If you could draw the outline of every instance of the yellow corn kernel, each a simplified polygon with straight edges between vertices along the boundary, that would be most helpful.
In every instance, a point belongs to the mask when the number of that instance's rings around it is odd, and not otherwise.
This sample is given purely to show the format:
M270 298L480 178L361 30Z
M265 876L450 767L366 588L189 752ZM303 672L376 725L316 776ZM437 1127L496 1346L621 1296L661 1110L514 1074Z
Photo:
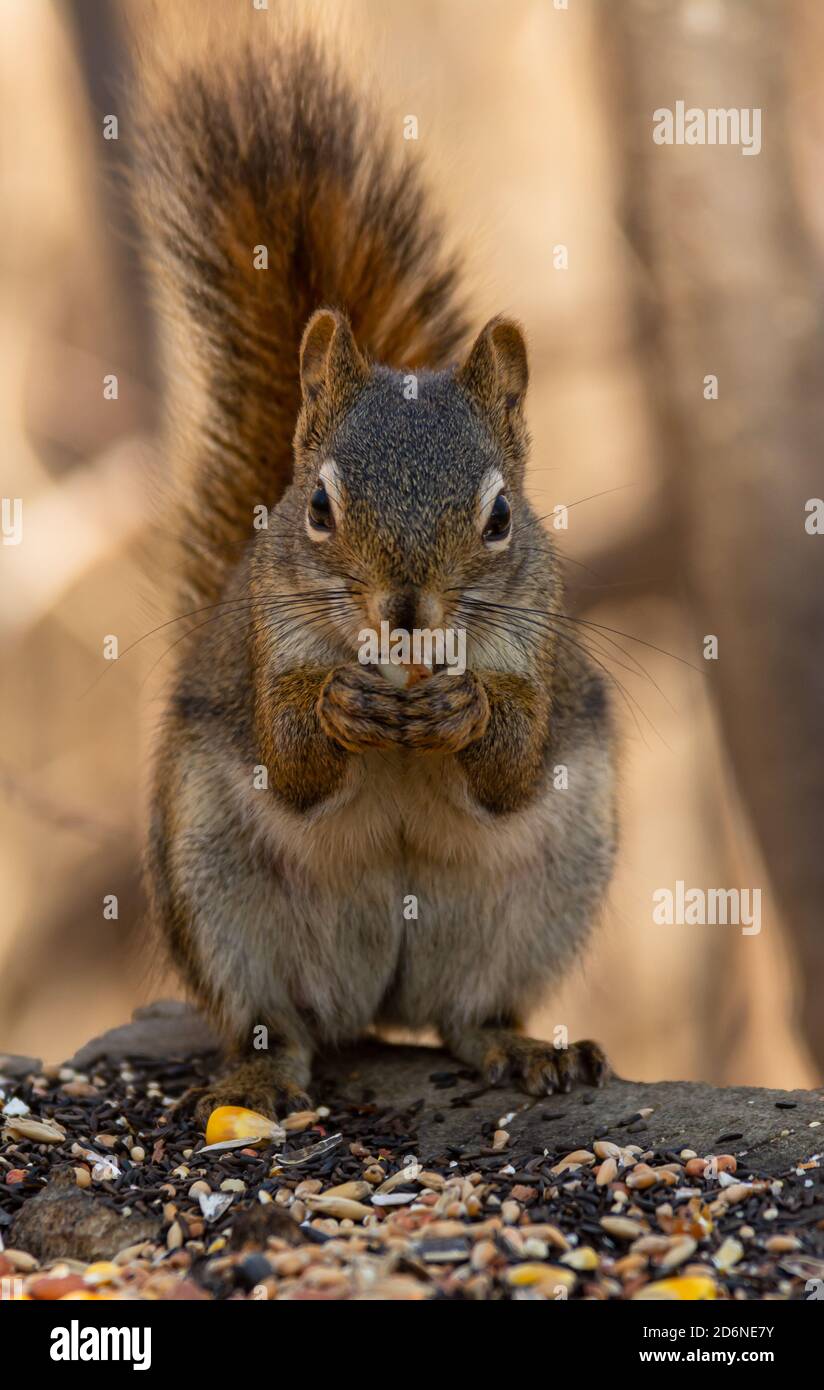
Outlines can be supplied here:
M214 1144L236 1139L246 1139L251 1143L271 1138L280 1133L280 1128L275 1122L260 1113L237 1106L223 1106L214 1110L209 1117L205 1136L207 1145Z
M633 1300L714 1300L717 1296L717 1287L712 1278L703 1276L683 1276L653 1282L644 1286L633 1295Z
M101 1261L90 1264L85 1270L82 1276L87 1283L93 1286L112 1283L120 1278L123 1272L121 1268L108 1261Z
M535 1262L537 1263L524 1263L511 1267L506 1274L506 1282L513 1287L538 1287L547 1293L559 1285L568 1291L573 1288L576 1282L576 1275L569 1269Z

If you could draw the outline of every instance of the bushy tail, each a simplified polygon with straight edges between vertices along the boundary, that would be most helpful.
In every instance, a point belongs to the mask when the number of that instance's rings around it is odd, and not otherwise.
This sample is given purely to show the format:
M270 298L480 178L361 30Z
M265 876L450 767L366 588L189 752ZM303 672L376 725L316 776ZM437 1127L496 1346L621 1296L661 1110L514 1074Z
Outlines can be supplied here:
M466 331L462 311L456 304L457 266L442 253L440 226L428 208L411 142L380 132L369 102L354 92L334 61L317 41L305 35L213 55L208 61L178 63L170 76L153 75L138 106L139 146L137 197L167 330L170 421L178 497L174 524L184 546L184 592L195 602L213 602L251 530L253 507L276 502L292 477L291 441L299 405L298 350L306 319L322 304L346 310L359 343L370 356L396 366L444 365L454 357Z

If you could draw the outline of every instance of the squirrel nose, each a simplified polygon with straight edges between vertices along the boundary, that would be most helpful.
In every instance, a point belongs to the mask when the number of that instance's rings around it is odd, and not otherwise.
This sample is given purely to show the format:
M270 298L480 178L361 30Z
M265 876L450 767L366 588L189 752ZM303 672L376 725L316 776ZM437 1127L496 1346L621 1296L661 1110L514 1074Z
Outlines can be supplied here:
M403 630L411 633L416 629L424 630L441 626L444 619L444 608L442 599L430 589L413 585L405 585L391 592L376 592L368 607L370 619L376 626L381 622L387 622L391 630Z
M419 595L417 590L412 586L408 586L391 595L385 600L383 617L389 624L391 629L399 629L411 632L417 625L416 620L418 612Z

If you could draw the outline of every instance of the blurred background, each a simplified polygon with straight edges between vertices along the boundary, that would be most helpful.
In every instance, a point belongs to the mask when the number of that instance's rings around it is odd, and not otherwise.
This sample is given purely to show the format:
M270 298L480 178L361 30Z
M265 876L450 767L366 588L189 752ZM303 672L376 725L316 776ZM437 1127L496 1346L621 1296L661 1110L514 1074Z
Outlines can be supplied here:
M824 537L806 533L805 503L823 493L824 272L824 8L815 0L369 0L346 0L332 7L342 40L374 71L389 122L417 115L420 152L456 240L465 247L478 327L496 311L524 322L531 344L532 493L543 514L568 505L568 528L556 533L565 555L569 600L611 676L622 735L622 850L603 925L585 962L531 1024L599 1038L622 1075L795 1087L824 1081L824 844ZM123 97L134 47L126 23L158 23L153 5L112 0L3 0L0 22L0 495L23 500L23 544L0 546L0 1048L57 1060L143 1002L176 989L141 934L140 854L146 768L179 626L147 634L170 616L157 580L165 521L153 503L152 466L161 374L125 185L131 151ZM652 112L680 101L696 106L761 110L762 150L654 144ZM761 933L748 936L732 925L655 925L652 894L681 880L689 887L761 889ZM166 0L164 11L193 33L207 16L204 0ZM222 0L242 24L271 22L247 0ZM121 113L118 140L104 140L104 116ZM118 374L118 400L104 400L103 376ZM118 637L120 660L103 660L106 637ZM718 660L704 660L705 636L718 637ZM107 894L118 897L117 920L103 914ZM718 377L718 399L705 399L707 376Z

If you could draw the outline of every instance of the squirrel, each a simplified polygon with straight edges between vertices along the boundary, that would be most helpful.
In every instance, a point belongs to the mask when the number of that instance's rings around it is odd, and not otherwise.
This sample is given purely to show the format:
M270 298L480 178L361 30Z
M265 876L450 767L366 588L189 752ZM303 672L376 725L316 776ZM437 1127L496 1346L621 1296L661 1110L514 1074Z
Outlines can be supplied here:
M580 956L603 899L615 855L614 728L604 681L570 633L557 552L525 495L527 350L519 324L496 317L468 344L458 261L448 254L416 160L387 133L331 52L310 35L295 34L232 56L199 60L157 80L139 125L138 199L165 336L169 429L165 447L175 491L166 508L180 542L181 595L195 620L174 676L155 762L147 856L150 909L182 980L224 1041L229 1067L196 1097L199 1118L227 1103L273 1115L308 1108L313 1054L385 1025L435 1032L453 1056L495 1085L507 1080L534 1096L606 1079L609 1065L597 1042L558 1046L523 1034L527 1012ZM385 623L399 633L451 628L466 635L466 668L424 670L424 678L401 686L358 658L360 637Z

